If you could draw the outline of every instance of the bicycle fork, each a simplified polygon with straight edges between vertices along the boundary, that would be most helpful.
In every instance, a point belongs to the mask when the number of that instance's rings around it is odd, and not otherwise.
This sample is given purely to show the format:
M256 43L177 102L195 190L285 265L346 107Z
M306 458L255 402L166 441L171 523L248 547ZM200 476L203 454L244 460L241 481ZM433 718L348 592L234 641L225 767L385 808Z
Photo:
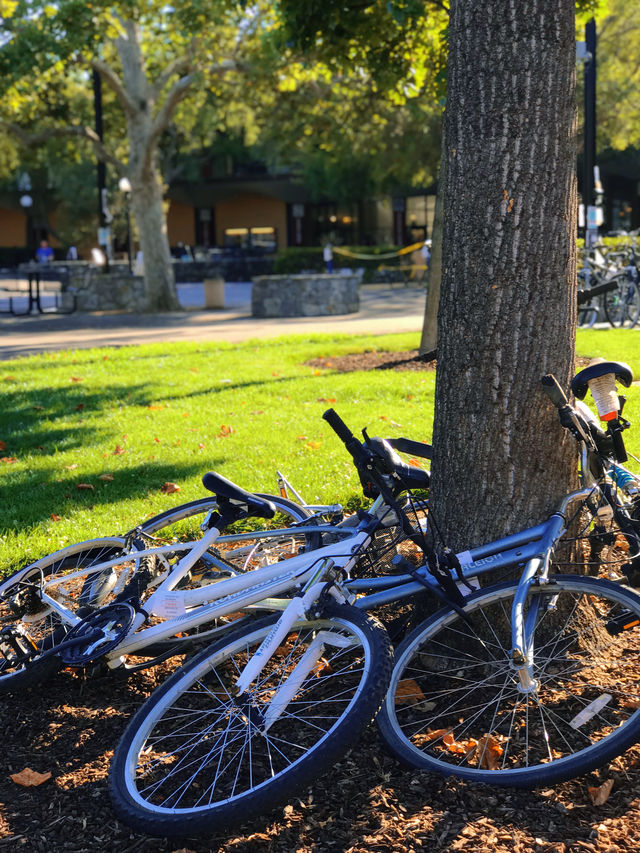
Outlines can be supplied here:
M306 618L308 612L317 601L322 593L326 591L340 603L346 603L347 597L335 586L327 586L327 578L334 580L334 561L326 557L302 589L301 594L293 598L267 636L245 666L236 682L235 689L236 696L235 701L241 708L245 704L250 705L251 699L247 692L249 687L259 676L295 623ZM349 639L327 631L319 631L296 665L271 698L268 707L261 720L260 727L264 734L279 719L307 677L318 664L323 655L327 645L346 647L353 643Z

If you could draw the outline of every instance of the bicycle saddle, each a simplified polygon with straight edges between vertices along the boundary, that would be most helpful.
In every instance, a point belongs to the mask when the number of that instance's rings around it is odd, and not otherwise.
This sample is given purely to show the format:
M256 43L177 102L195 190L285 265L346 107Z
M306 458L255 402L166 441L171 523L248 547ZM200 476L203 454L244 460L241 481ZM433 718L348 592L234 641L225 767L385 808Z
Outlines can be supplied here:
M571 380L571 391L577 399L582 400L586 396L588 389L588 383L593 380L604 375L614 373L617 381L625 387L629 387L633 380L632 370L627 364L620 362L603 361L588 366L577 373L575 377Z
M205 488L213 493L218 497L247 505L250 515L265 518L273 518L276 513L276 506L272 503L244 490L229 480L214 472L208 472L203 476L202 481Z

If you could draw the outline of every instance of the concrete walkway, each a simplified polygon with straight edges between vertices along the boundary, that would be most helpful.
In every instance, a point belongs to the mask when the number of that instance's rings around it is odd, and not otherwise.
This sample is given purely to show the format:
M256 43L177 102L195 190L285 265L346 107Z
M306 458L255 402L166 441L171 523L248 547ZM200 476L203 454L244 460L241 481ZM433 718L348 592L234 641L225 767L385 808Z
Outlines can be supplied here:
M202 285L178 285L181 303L187 307L186 312L148 315L100 313L60 315L43 314L20 317L0 315L0 360L47 351L105 346L119 346L162 341L239 341L292 334L339 332L351 334L382 334L394 332L421 332L425 301L424 289L368 285L362 286L360 311L354 314L326 317L258 319L251 316L250 299L251 284L226 284L225 289L225 310L198 310L197 306L203 304Z

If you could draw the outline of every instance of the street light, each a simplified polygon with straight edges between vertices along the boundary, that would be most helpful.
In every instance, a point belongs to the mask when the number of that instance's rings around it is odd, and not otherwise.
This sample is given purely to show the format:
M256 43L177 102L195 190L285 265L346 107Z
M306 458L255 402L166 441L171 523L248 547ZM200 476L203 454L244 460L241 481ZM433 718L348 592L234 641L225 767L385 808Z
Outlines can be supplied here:
M131 240L130 206L131 185L129 180L126 176L119 179L119 190L123 193L125 200L125 204L127 224L127 247L128 265L129 273L132 273Z
M31 209L33 205L33 200L32 196L25 192L19 199L20 204L23 209L26 221L27 241L27 251L29 252L33 251L32 241L33 243L33 221L31 217Z

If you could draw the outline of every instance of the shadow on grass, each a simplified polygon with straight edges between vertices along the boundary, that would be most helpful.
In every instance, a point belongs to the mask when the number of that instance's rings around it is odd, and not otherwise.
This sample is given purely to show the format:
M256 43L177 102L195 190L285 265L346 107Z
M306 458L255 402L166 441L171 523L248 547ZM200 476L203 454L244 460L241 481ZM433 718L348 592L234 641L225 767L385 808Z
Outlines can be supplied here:
M209 458L186 463L165 463L153 461L121 469L114 473L114 480L105 482L95 475L78 475L72 472L54 481L34 483L33 476L28 471L18 472L3 483L2 493L4 505L11 508L13 528L28 528L51 518L52 514L59 516L61 520L79 510L117 504L125 500L134 500L158 493L165 482L181 482L198 475L202 476L223 462L222 457L213 460ZM95 535L115 535L126 531L105 530L97 531ZM141 518L132 518L128 527L132 528L141 522ZM177 493L173 506L184 502ZM202 486L202 497L211 494ZM78 488L79 483L94 488Z

